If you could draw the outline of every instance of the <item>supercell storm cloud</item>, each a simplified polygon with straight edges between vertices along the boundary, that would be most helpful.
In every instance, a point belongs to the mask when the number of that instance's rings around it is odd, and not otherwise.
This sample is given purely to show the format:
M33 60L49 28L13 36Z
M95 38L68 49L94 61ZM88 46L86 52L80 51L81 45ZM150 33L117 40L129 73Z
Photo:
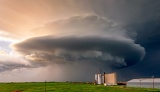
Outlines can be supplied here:
M13 46L17 52L18 51L23 54L25 55L26 59L30 60L31 61L40 61L44 63L46 62L55 63L61 62L66 63L73 61L76 62L84 62L89 61L90 63L99 62L111 68L118 68L130 66L139 62L144 58L145 52L144 48L139 45L140 44L135 44L133 40L131 38L123 28L119 27L119 25L110 20L110 21L106 19L99 17L95 15L87 15L85 16L74 16L70 18L55 21L48 23L42 27L33 29L36 31L39 31L39 29L48 29L46 33L52 33L52 32L55 27L58 35L58 33L63 33L63 32L68 36L63 36L64 34L62 36L58 37L53 37L56 35L51 35L39 37L31 38L23 41L19 43L13 45ZM43 64L41 65L45 65L47 64Z
M139 77L155 75L160 75L159 71L157 67L160 65L159 61L160 49L159 50L160 42L160 0L131 0L133 1L125 0L35 0L31 1L27 0L11 0L13 1L5 0L1 0L0 3L0 55L0 71L2 72L1 77L12 76L9 80L22 81L39 81L48 80L63 81L70 80L76 81L93 80L93 75L98 72L99 68L107 72L116 72L120 77L118 78L124 78ZM28 73L32 75L26 77ZM20 76L20 80L16 77ZM40 77L36 79L38 75ZM25 80L22 80L24 76Z

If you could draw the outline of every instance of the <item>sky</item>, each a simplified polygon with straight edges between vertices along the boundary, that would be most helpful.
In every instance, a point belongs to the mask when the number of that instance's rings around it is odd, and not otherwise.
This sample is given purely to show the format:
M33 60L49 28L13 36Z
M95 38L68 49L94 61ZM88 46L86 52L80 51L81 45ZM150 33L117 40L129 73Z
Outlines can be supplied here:
M118 77L118 81L125 81L134 78L152 77L150 76L160 77L160 72L159 68L160 64L160 57L159 59L160 51L160 0L0 0L0 82L42 81L94 81L94 74L99 73L99 70L108 73L116 72Z

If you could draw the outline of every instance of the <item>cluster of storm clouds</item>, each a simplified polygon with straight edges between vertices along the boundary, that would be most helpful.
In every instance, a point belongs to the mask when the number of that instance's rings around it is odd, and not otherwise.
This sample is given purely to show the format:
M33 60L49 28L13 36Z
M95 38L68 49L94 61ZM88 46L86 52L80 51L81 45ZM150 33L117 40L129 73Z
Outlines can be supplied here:
M121 27L117 24L111 21L104 18L102 18L96 15L86 15L84 16L76 16L66 19L59 20L48 23L45 25L41 27L34 29L34 31L38 31L41 29L48 29L44 31L46 31L51 33L53 32L52 27L57 27L55 28L61 32L63 32L67 34L65 35L57 32L58 35L49 35L37 37L30 38L18 43L12 45L13 49L23 55L26 60L30 62L31 65L36 67L39 66L45 66L55 64L63 64L82 63L87 62L93 64L98 67L103 66L109 69L121 68L133 65L142 60L145 54L145 52L144 48L134 42L128 34L126 30Z

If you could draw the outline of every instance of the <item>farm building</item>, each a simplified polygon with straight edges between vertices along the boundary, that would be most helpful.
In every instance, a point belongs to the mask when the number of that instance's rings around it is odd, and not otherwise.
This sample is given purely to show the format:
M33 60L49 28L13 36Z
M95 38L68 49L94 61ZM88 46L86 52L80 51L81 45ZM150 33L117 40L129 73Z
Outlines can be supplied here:
M104 74L104 84L107 85L116 85L117 83L117 77L116 73L112 73L108 74Z
M160 78L143 78L139 79L133 79L127 82L127 87L136 87L149 88L160 88Z
M116 85L117 83L117 78L116 73L104 74L106 73L102 74L95 74L95 78L96 84L100 84L111 85Z
M103 80L103 75L101 74L95 74L95 78L96 84L102 84L104 79Z

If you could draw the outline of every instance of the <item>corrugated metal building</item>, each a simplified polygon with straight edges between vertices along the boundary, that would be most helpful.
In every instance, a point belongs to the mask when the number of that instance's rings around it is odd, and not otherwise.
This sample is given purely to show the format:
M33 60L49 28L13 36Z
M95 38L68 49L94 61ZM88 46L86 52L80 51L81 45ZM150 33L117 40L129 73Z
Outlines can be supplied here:
M142 78L138 79L133 79L127 82L127 87L136 87L149 88L160 88L160 78Z

